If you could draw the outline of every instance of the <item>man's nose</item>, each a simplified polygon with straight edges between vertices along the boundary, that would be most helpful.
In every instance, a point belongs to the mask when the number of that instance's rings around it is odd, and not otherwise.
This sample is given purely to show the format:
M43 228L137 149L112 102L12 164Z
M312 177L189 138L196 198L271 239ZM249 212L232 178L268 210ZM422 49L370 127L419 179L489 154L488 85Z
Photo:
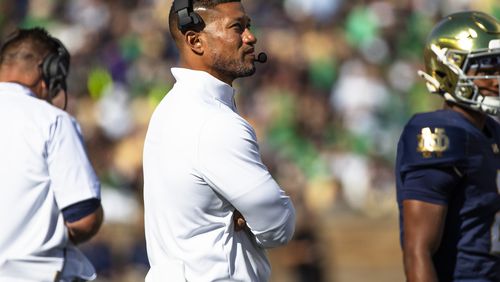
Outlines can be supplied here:
M495 79L492 79L492 82L494 86L498 87L500 84L500 69L499 69L495 71L493 75L495 76Z
M255 44L257 42L257 38L255 36L250 30L251 29L246 28L244 33L243 35L243 39L245 43L250 44Z

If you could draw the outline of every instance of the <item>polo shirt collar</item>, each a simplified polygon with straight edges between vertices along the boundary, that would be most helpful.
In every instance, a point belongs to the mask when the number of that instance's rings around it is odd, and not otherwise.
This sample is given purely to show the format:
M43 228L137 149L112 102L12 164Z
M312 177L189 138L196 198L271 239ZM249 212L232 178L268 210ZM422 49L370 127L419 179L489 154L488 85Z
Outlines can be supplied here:
M178 83L185 83L189 85L195 84L202 89L204 94L210 96L229 106L230 108L235 109L235 105L234 100L235 89L226 83L216 78L210 74L204 71L200 71L183 68L172 68L172 73L174 77Z
M12 82L0 82L0 92L20 93L30 96L35 97L37 96L27 87L21 84Z

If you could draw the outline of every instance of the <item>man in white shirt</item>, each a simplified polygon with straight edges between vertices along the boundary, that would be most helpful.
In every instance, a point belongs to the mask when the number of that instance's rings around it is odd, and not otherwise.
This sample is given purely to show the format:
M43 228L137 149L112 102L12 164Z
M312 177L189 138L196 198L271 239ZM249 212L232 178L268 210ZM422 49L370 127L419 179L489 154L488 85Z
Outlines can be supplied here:
M295 210L290 199L274 180L261 160L254 130L237 112L234 100L234 90L231 85L236 78L252 75L255 71L255 61L254 46L257 40L249 29L250 21L240 1L194 0L194 11L190 1L174 1L169 18L170 32L178 47L181 59L181 68L171 69L176 81L173 88L161 102L151 118L144 148L144 180L145 228L148 256L151 266L146 278L146 282L173 281L268 281L270 268L265 249L286 244L292 237L295 225Z
M101 224L103 213L100 202L100 185L87 157L76 121L64 111L47 102L66 91L66 78L69 68L69 54L60 41L50 36L43 28L17 30L5 41L0 50L0 129L2 133L0 140L0 282L68 282L92 280L96 277L93 267L75 245L91 238L98 230Z

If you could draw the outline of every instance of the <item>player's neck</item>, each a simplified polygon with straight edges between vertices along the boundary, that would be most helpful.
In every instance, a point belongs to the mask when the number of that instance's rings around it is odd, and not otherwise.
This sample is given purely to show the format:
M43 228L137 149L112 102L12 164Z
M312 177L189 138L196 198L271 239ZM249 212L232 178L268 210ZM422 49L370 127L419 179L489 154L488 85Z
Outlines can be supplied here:
M487 116L483 113L469 109L464 108L456 104L452 103L445 103L443 108L455 111L461 114L475 126L481 130L484 130Z

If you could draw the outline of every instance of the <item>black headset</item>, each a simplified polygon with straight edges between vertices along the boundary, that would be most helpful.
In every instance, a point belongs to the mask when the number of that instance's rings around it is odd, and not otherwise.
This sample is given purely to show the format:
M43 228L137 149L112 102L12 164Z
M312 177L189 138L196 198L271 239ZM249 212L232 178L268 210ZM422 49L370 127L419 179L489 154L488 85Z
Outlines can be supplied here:
M56 47L56 52L49 53L43 60L40 66L41 67L42 77L48 88L49 97L48 98L50 102L62 89L64 91L65 99L64 109L66 108L67 102L67 86L66 81L69 71L70 59L70 55L68 51L64 46L61 41L56 38L49 36L50 39ZM0 48L0 51L3 52L7 45L17 39L21 32L15 32L4 41Z
M174 0L174 11L178 17L178 29L183 33L188 30L201 27L200 26L203 22L202 18L194 11L193 6L193 0Z
M64 46L61 41L51 36L51 40L56 44L57 48L57 52L48 54L44 59L41 66L42 68L42 77L44 81L48 87L50 99L54 98L62 89L66 94L67 88L66 79L68 75L69 71L70 59L70 54Z

